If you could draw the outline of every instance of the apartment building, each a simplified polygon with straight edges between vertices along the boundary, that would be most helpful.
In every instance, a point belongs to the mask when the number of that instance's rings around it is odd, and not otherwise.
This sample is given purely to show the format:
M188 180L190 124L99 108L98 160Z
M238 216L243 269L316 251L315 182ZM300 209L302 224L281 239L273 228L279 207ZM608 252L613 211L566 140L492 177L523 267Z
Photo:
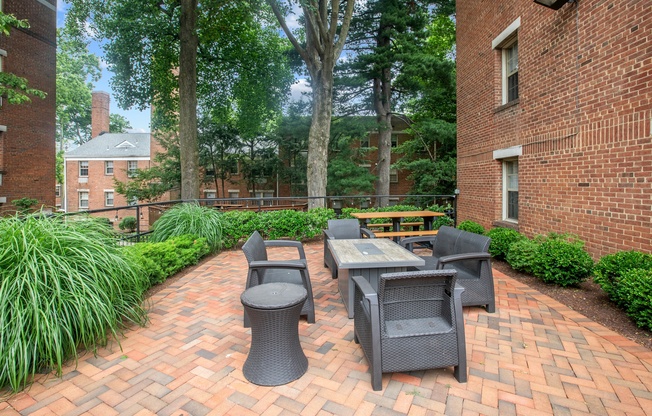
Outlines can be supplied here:
M10 202L22 198L38 199L38 205L50 210L55 206L55 139L56 49L56 0L2 0L0 4L0 9L7 14L13 14L16 18L29 20L30 28L12 28L9 36L0 35L0 70L28 79L29 87L44 91L48 96L44 99L33 97L29 103L14 105L0 102L0 212L12 213L16 208Z
M502 226L514 228L529 236L551 232L574 232L583 240L594 257L622 250L652 251L652 136L652 0L605 1L601 0L518 0L507 2L466 0L457 2L458 147L458 219L476 221L487 227Z

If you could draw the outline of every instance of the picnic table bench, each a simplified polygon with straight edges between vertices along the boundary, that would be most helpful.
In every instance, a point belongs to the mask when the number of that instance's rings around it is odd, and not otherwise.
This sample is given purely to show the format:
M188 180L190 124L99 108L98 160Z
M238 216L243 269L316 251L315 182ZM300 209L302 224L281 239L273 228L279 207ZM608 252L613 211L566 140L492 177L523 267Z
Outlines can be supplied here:
M369 223L365 226L369 229L376 228L383 228L384 232L389 232L393 225L392 223ZM419 221L415 222L401 222L400 225L402 227L412 227L413 230L419 230L420 227L424 225L424 221Z
M375 238L396 238L394 239L405 237L430 236L437 235L438 230L408 230L404 231L392 231L374 232Z

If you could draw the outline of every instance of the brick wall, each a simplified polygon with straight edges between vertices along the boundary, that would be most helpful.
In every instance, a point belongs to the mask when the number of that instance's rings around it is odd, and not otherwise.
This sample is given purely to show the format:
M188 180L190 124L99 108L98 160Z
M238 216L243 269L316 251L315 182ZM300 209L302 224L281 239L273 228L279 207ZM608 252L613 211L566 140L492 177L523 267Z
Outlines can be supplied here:
M652 216L652 71L652 1L615 1L583 0L554 11L525 0L502 3L477 0L457 2L458 154L459 219L475 220L487 227L502 225L502 162L493 158L493 151L520 145L523 153L519 158L519 231L529 236L551 232L573 232L581 237L594 257L626 249L652 251L650 227ZM492 41L519 16L522 21L518 33L519 57L519 100L511 105L501 106L501 52L492 48Z
M110 128L110 96L107 92L101 91L92 91L91 128L91 138L94 138L104 132L109 132Z
M46 99L35 98L29 103L18 105L10 105L5 102L0 109L0 125L6 126L6 132L0 134L0 171L2 175L2 183L0 187L0 197L7 198L7 204L0 204L0 210L15 210L10 201L25 197L38 199L40 204L53 207L55 203L55 127L56 43L56 0L4 0L2 6L5 13L13 14L20 19L27 19L31 27L27 29L12 29L9 37L0 36L0 49L7 51L7 56L3 58L3 70L28 79L30 87L44 91L47 95Z

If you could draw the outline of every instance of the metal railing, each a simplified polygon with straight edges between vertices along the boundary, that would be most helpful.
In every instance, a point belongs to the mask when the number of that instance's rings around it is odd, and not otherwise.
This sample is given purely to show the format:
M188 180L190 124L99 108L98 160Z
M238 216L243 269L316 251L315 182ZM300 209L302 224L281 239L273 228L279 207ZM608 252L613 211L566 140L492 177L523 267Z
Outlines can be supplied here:
M205 199L164 201L73 212L63 214L67 216L89 215L107 218L113 224L114 228L119 226L121 213L123 218L129 215L124 215L125 211L135 217L136 228L131 232L127 232L119 236L120 242L127 243L146 241L151 232L149 226L154 223L168 207L185 202L195 202L205 206L211 206L221 210L244 210L260 212L272 210L290 209L307 210L308 201L318 199L323 201L325 207L332 208L338 217L344 208L356 208L365 209L373 207L376 202L377 198L388 198L391 205L414 205L424 209L429 206L436 205L450 207L444 211L456 224L456 195L360 195L352 196L297 197L203 198Z

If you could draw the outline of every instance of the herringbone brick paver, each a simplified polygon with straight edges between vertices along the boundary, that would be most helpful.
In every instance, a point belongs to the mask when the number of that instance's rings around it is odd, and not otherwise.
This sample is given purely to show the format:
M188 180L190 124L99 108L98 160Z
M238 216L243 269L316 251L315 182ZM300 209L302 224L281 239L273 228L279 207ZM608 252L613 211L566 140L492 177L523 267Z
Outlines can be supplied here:
M250 384L241 373L251 340L250 330L243 328L240 298L248 268L241 250L227 251L212 257L149 299L150 323L146 328L133 328L121 341L121 348L114 342L94 355L85 353L76 366L65 367L62 379L42 376L26 391L0 402L0 415L258 415L552 415L652 415L652 352L599 325L525 285L494 270L498 312L490 315L481 308L464 308L469 382L458 384L450 368L383 375L383 391L373 392L366 360L353 338L353 322L347 318L337 290L337 282L323 266L323 242L305 244L315 299L316 323L311 325L302 319L299 325L300 338L310 366L305 376L284 386L263 387ZM272 258L287 258L293 251L277 250Z

